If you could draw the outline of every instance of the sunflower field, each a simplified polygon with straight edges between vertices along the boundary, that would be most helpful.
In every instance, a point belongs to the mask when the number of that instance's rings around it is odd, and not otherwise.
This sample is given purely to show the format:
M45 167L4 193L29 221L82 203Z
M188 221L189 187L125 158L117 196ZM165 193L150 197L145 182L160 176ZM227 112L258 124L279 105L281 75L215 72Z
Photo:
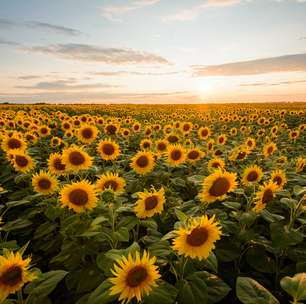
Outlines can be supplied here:
M306 223L306 105L302 103L267 104L183 105L0 105L0 304L105 304L109 303L184 304L242 303L251 304L304 303L306 299L306 244L304 240Z

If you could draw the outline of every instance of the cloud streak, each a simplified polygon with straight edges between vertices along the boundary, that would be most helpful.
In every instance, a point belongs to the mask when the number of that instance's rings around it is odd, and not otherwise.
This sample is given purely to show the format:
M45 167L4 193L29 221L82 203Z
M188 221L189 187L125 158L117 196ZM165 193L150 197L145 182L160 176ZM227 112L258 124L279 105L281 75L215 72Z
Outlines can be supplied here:
M168 15L163 18L163 21L167 22L174 21L187 21L192 20L196 18L205 10L209 8L216 7L224 7L236 5L240 3L246 1L244 0L207 0L202 4L193 6L179 11L173 14Z
M82 32L76 29L71 28L69 27L42 22L35 21L15 22L15 21L3 18L0 18L0 29L3 28L5 29L15 27L22 27L26 28L31 29L41 30L69 36L78 36L82 35Z
M90 73L93 75L106 77L121 76L126 76L130 75L139 76L165 76L174 75L182 73L186 72L185 71L181 71L163 72L146 72L128 71L110 71L112 72L107 71L103 71L101 72L96 72Z
M301 54L297 54L287 55L276 57L265 58L253 60L236 62L217 65L213 65L203 66L199 65L195 66L192 66L193 72L193 76L197 77L214 76L228 76L251 75L264 74L268 73L291 72L306 72L306 52Z
M119 17L127 13L146 7L151 6L161 1L159 0L136 0L123 5L108 5L101 7L101 15L105 18L111 21L121 21Z
M302 83L306 83L306 78L305 80L301 80L285 81L275 82L271 83L267 82L253 83L240 84L241 87L250 87L267 86L272 86L289 85Z
M1 39L0 37L0 47L1 45L4 46L20 46L20 44L16 42L4 39Z
M66 44L61 44L46 46L39 46L27 48L22 49L29 52L38 53L54 56L58 58L74 60L86 62L92 62L106 64L114 64L118 65L131 64L156 64L160 65L171 64L166 59L158 55L152 53L126 48L104 48L97 46L85 44L79 44L70 43Z

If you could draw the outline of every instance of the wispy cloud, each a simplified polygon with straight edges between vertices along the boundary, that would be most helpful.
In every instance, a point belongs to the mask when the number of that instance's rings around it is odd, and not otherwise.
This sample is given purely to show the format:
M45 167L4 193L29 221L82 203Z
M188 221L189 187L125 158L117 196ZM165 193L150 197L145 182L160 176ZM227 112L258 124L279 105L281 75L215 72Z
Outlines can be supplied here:
M238 4L248 0L208 0L203 3L198 5L195 5L185 9L179 11L173 14L168 15L163 18L163 20L167 22L170 21L186 21L194 19L205 10L212 7L223 7L230 6Z
M117 85L103 84L99 83L87 84L75 84L75 81L67 80L56 80L58 81L40 82L30 86L16 86L14 87L20 89L33 90L54 91L76 91L90 89L97 89L114 88L121 87Z
M0 37L0 47L1 45L4 46L20 46L20 44L16 42L4 39L1 39Z
M157 3L161 1L159 0L136 0L134 1L126 1L126 3L121 5L108 5L101 7L101 15L105 18L112 21L120 21L119 17L123 15L132 11L156 4Z
M61 34L71 36L78 36L82 34L82 32L76 29L71 28L69 27L42 22L34 21L16 22L12 20L3 18L0 18L0 30L1 28L5 29L13 27L25 27L25 28L41 30L46 31L53 32L57 34Z
M158 55L152 53L126 48L104 48L97 46L85 44L77 44L69 43L67 44L61 44L46 46L40 46L25 48L22 49L29 52L39 53L47 55L51 55L59 58L82 61L85 62L95 62L107 64L119 64L117 65L126 64L170 64L168 60Z
M136 76L165 76L174 75L186 72L184 71L180 71L162 72L146 72L128 71L102 71L100 72L96 72L90 73L93 75L106 77L119 76L133 75Z
M217 65L213 65L203 66L199 65L195 66L192 66L193 72L193 76L199 77L206 76L228 76L249 75L264 74L268 73L287 72L301 71L306 72L306 53L301 54L297 54L274 57L245 61L236 62Z
M302 83L306 83L306 79L304 80L299 80L287 81L273 82L266 82L254 83L250 83L240 84L241 87L250 87L267 86L272 86L289 85Z

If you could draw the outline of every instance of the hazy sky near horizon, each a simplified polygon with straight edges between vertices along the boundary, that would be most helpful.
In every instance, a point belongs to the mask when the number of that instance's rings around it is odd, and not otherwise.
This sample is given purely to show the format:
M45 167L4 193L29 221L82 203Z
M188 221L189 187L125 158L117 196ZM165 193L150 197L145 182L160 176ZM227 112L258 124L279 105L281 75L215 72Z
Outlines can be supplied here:
M33 102L42 102L165 103L246 102L297 101L306 101L306 0L52 0L0 0L0 101Z

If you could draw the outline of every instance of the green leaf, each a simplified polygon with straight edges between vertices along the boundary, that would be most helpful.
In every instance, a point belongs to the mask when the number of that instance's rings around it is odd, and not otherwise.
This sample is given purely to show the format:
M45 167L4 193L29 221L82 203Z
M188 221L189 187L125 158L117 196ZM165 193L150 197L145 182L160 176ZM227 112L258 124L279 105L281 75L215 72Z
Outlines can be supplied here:
M32 225L32 222L27 219L23 219L21 218L9 222L5 224L2 228L3 230L9 232L7 231L12 231L28 227Z
M174 303L177 296L178 290L172 285L164 281L163 281L148 294L150 295L145 296L142 302L142 303L147 304L157 304L155 303L162 304L172 304Z
M180 289L179 298L179 303L182 304L207 304L207 286L204 280L205 276L205 273L203 276L203 272L194 272L194 273L190 275L183 281L183 285Z
M185 213L180 210L176 208L174 210L177 218L178 218L179 221L183 223L187 222L188 217Z
M116 297L109 294L110 289L112 286L112 284L107 280L106 280L101 284L92 292L88 298L87 303L88 304L105 304L110 303L114 301Z
M25 291L26 294L29 294L27 301L28 304L37 304L42 303L41 300L46 297L55 289L57 285L57 284L69 273L63 270L54 270L42 274L35 280L26 286Z
M256 281L251 278L247 277L238 277L236 283L236 293L239 300L244 304L279 304L279 302L269 291Z
M302 242L304 237L302 233L300 231L292 229L288 230L288 226L285 226L281 223L272 223L270 226L270 232L272 241L272 245L275 247L284 248L295 245Z
M306 273L299 273L291 277L287 277L289 276L284 277L280 282L281 287L290 295L292 296L296 304L297 301L306 300Z
M306 192L306 187L303 187L299 185L295 185L293 188L293 192L295 196L298 196Z
M21 199L23 200L11 201L6 203L6 206L10 208L23 205L30 203L30 201L25 199Z
M253 267L256 270L260 272L267 273L274 273L276 268L275 263L275 262L267 253L264 249L265 248L257 247L252 247L247 251L246 255L246 259L249 265Z
M124 242L128 242L129 240L129 230L125 227L120 227L114 234L114 238L119 241Z

